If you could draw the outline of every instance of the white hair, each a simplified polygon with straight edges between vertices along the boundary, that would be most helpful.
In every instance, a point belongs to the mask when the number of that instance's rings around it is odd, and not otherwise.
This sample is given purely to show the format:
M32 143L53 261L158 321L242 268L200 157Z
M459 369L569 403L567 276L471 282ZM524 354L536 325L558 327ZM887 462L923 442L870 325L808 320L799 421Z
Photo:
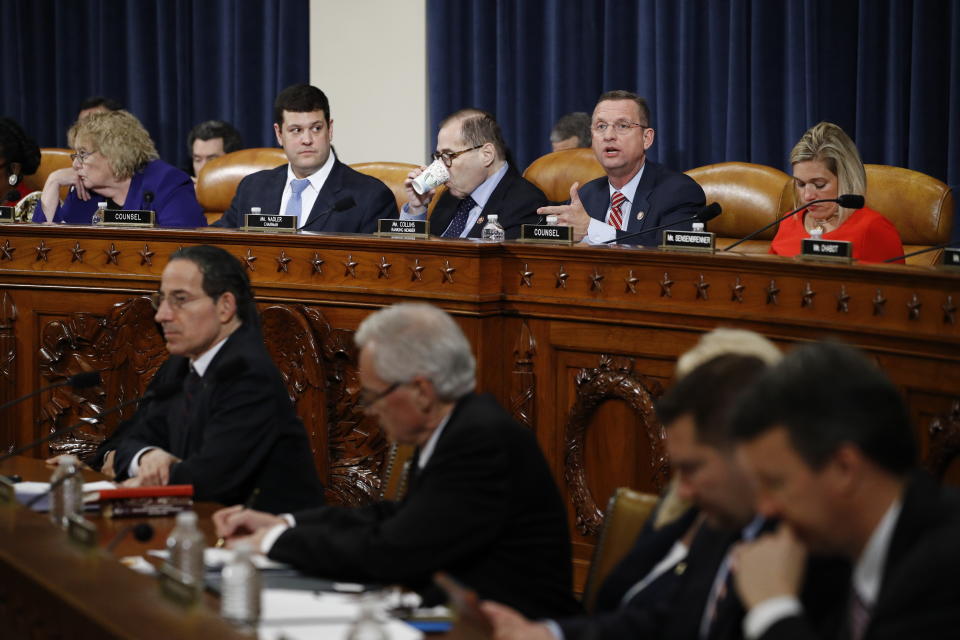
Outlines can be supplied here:
M724 328L717 328L703 335L695 346L682 355L677 362L675 374L675 379L680 379L702 364L716 357L727 354L733 354L757 357L769 366L775 365L782 357L782 353L771 341L757 333L748 330Z
M370 345L376 345L373 355L374 367L377 376L387 382L408 382L421 375L431 381L440 400L447 402L454 401L474 390L476 365L469 342L454 319L439 308L424 303L400 303L380 310L365 318L357 330L355 342L362 349Z

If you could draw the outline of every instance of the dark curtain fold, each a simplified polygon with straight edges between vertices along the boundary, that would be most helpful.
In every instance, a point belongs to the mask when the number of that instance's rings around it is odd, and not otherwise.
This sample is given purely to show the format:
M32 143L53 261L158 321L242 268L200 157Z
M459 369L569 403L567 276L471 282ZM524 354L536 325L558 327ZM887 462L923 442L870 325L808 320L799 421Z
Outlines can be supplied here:
M823 119L837 123L855 138L865 162L909 167L937 177L957 189L960 184L960 2L943 0L589 0L428 0L428 56L430 120L434 134L440 119L456 109L473 105L495 112L521 169L550 149L548 134L557 117L571 111L591 111L597 97L609 89L630 89L649 99L658 136L650 156L681 170L727 160L750 161L789 170L788 152L806 129ZM955 236L960 239L960 224L955 224Z
M141 120L155 141L161 157L176 166L187 167L186 135L195 124L206 119L224 119L236 125L247 146L273 146L272 103L278 91L292 83L309 81L309 0L88 0L80 2L61 0L4 0L0 5L0 23L4 24L5 84L0 100L3 114L17 119L41 146L66 146L66 130L75 119L79 103L91 94L115 98Z

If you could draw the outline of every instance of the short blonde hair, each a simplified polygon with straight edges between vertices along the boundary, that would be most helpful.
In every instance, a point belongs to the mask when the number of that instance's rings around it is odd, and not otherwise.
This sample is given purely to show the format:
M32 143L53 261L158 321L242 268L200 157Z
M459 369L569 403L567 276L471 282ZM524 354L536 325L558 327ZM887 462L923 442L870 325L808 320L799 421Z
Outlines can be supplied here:
M781 351L768 339L755 332L741 329L717 328L703 335L696 345L682 355L677 362L675 376L678 380L683 377L701 365L719 356L730 354L755 357L761 360L769 366L775 365L782 357Z
M76 140L81 139L92 147L88 151L97 151L105 157L117 179L129 179L149 162L159 157L152 139L138 119L126 110L93 113L74 123L68 133L69 144L76 149Z
M839 195L849 194L866 195L866 175L862 161L856 146L850 137L838 125L827 122L820 122L805 133L792 150L790 157L791 166L804 161L821 161L838 179Z

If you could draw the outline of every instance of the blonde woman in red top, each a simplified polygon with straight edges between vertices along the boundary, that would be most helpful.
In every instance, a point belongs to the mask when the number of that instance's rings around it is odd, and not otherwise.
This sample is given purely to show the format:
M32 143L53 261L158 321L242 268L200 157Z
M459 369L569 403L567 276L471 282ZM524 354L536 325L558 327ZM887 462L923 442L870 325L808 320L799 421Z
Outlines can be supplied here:
M778 231L770 247L770 253L787 256L797 255L801 250L801 240L810 236L813 230L819 228L823 239L848 241L852 242L854 259L865 262L880 262L903 254L902 242L894 225L881 214L867 207L855 210L842 208L836 203L822 203L810 206L796 215L780 223ZM839 126L823 121L808 130L794 147L790 155L798 204L823 199L833 199L843 194L866 195L866 173L855 144Z

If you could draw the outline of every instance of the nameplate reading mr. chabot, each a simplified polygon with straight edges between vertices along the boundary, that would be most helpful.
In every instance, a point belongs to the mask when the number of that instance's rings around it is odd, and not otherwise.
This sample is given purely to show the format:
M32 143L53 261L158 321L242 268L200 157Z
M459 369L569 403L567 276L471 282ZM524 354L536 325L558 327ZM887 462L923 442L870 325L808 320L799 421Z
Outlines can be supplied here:
M103 213L103 220L101 224L105 226L153 227L155 226L155 212L144 210L117 210L105 209Z
M806 259L844 262L848 263L852 262L852 243L847 241L841 241L807 238L802 240L802 257Z
M249 231L272 232L286 232L291 233L296 232L299 220L298 216L258 214L245 214L245 219L244 230Z

